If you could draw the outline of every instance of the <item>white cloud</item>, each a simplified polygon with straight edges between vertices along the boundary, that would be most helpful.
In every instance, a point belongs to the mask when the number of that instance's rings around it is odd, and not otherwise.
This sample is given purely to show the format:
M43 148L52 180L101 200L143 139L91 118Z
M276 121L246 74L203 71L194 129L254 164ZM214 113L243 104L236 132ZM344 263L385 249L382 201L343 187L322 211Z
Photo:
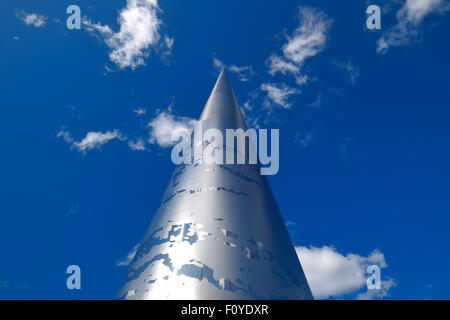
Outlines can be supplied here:
M251 103L248 101L246 101L243 105L242 107L244 110L251 111L253 110L253 106L249 104Z
M405 4L400 10L397 15L397 17L405 18L407 20L416 24L420 23L426 15L432 12L441 10L445 8L446 2L445 0L406 0Z
M253 112L253 108L249 101L246 101L241 108L244 117L249 128L256 128L256 129L260 128L259 122L260 118L260 114L259 116L256 112Z
M44 27L46 24L47 17L40 15L36 13L32 13L28 14L24 12L21 12L20 16L21 16L23 22L28 26L33 26L38 28L40 27Z
M331 21L324 12L314 8L304 7L299 7L299 14L300 22L298 26L291 36L287 36L287 41L282 48L282 56L274 54L267 61L270 75L274 75L279 72L285 75L289 73L294 75L298 84L304 84L308 79L306 75L301 74L301 69L307 59L316 55L324 49L327 38L328 31L331 25Z
M85 26L86 30L87 30L90 32L94 32L96 31L105 37L109 37L113 35L113 32L111 28L107 25L103 25L99 23L92 23L91 20L90 20L85 17L84 17L82 22Z
M263 83L261 86L261 90L267 94L264 104L270 109L273 105L273 104L278 105L286 109L290 109L292 105L289 101L290 96L300 94L300 90L291 87L283 83L281 84Z
M311 247L309 248L300 246L295 248L300 260L313 294L316 299L336 298L346 294L356 294L367 285L367 277L366 273L368 265L377 265L381 268L387 267L384 254L376 250L366 257L355 254L348 254L344 255L338 252L333 247L325 246L321 248ZM378 290L369 290L356 296L360 299L367 298L382 298L388 295L389 289L396 283L392 280L382 281L382 289Z
M145 127L145 133L141 132L140 134L131 136L123 133L116 129L104 132L98 131L92 131L87 133L85 137L78 141L73 138L71 133L63 127L58 133L56 137L63 138L72 148L84 153L93 149L99 149L105 144L113 140L118 140L121 142L127 142L128 147L134 151L149 151L149 144L156 144L163 148L172 147L177 142L172 142L172 132L180 130L192 133L195 120L188 117L177 116L172 113L173 104L171 104L166 111L162 112L158 110L156 115ZM133 110L137 115L142 115L146 113L145 109L138 108Z
M116 266L120 266L118 267L124 266L128 266L133 260L139 247L139 244L136 244L132 249L131 251L127 253L126 257L116 262Z
M263 115L261 111L269 111L271 110L257 108L256 106L260 104L260 96L262 91L259 87L248 93L248 99L242 105L241 109L247 124L251 128L260 128L260 121Z
M138 115L142 115L146 114L146 109L142 108L135 108L137 109L133 109L133 112L137 114Z
M302 147L306 147L310 145L312 143L314 135L313 134L311 131L308 131L302 138L298 132L295 139L295 143L297 143L301 145Z
M62 138L67 142L67 143L72 144L74 140L73 139L71 133L65 130L66 129L62 129L58 132L57 137Z
M13 36L14 41L15 40L19 40L19 37L17 36Z
M166 54L170 54L172 51L174 44L174 38L171 38L167 36L165 36L164 41L167 49Z
M98 23L94 24L89 19L84 19L83 22L87 27L89 31L96 31L104 38L105 42L112 51L109 56L110 60L118 65L121 70L128 67L133 69L145 64L144 59L149 56L149 48L156 45L160 39L160 29L162 22L158 16L160 9L156 0L127 0L127 6L120 11L118 21L121 29L117 32L113 32L109 26ZM167 47L171 50L173 43L173 39L166 37L165 40Z
M253 70L252 66L245 66L239 67L235 65L230 65L228 68L229 72L236 74L240 81L245 82L247 82L251 80L251 79L255 74L255 72Z
M250 81L252 77L256 74L254 71L252 66L242 66L240 67L233 64L229 65L227 65L222 61L216 57L214 55L213 57L213 66L218 70L226 69L231 73L236 75L240 81L245 82L246 82Z
M381 283L381 289L377 290L369 290L369 289L365 292L358 294L356 297L357 300L372 300L379 299L379 300L390 295L389 290L393 287L397 285L393 279L389 279L387 280L382 280Z
M115 131L108 131L104 133L100 132L88 132L86 136L79 142L74 142L73 145L81 151L92 150L90 149L99 148L111 140L116 139L122 140L123 139L118 131L114 130Z
M225 68L226 67L224 63L219 59L217 57L213 56L213 63L214 67L220 71L220 70Z
M286 41L282 46L281 53L274 53L267 59L266 64L268 68L268 72L273 76L279 73L285 76L289 75L294 77L297 85L300 86L314 79L305 74L302 69L307 59L316 55L322 51L325 47L329 30L331 26L332 21L323 11L313 8L300 6L298 15L299 17L299 23L296 29L291 34L286 36ZM274 107L280 107L284 109L290 109L292 106L291 97L302 93L298 87L293 87L284 82L279 83L269 82L264 82L257 89L252 91L243 106L243 110L246 111L245 118L257 127L261 118L266 123L273 120L278 120L273 116ZM213 56L213 62L216 68L220 68L227 67L226 64ZM321 101L321 96L320 94L314 106L319 108ZM262 102L263 108L257 111L252 107L258 105ZM244 71L245 69L228 67L232 71Z
M143 139L141 138L137 139L139 140L134 141L130 141L128 142L128 146L134 151L147 151L147 146L146 148L145 143Z
M269 68L270 66L269 72L271 75L275 75L278 71L279 72L285 75L288 73L298 74L300 70L299 66L293 63L286 60L282 57L276 55L272 55L269 59L268 64L269 62Z
M61 137L67 142L74 148L75 148L79 151L84 153L89 150L96 148L101 148L101 146L105 144L114 139L118 139L122 141L127 140L120 133L118 130L108 131L104 133L100 132L88 132L84 138L81 141L77 142L74 140L69 132L62 129L57 135L57 137Z
M319 93L314 101L310 102L307 106L312 108L319 109L321 106L323 102L323 94L321 93Z
M148 141L153 144L158 144L159 146L164 148L172 146L176 143L172 141L172 133L177 130L184 130L192 133L194 123L194 119L186 117L180 117L174 115L168 112L161 112L147 125L150 129L150 136Z
M72 137L72 134L64 129L62 129L58 132L57 137L63 138L71 147L85 154L88 150L99 149L105 144L111 141L116 139L122 142L127 142L129 148L134 151L149 151L146 144L145 140L141 137L137 137L136 139L132 139L124 135L116 129L106 131L105 133L101 132L88 132L85 137L78 142Z
M346 77L347 81L353 85L355 85L356 81L360 74L360 70L349 60L347 63L335 61L333 64L336 69L342 70L346 73Z
M449 4L446 0L406 0L403 6L398 10L396 15L397 19L397 24L384 34L377 42L377 52L383 54L387 52L391 47L408 45L418 36L418 29L424 18L430 14L435 13L442 13L447 11L450 9Z

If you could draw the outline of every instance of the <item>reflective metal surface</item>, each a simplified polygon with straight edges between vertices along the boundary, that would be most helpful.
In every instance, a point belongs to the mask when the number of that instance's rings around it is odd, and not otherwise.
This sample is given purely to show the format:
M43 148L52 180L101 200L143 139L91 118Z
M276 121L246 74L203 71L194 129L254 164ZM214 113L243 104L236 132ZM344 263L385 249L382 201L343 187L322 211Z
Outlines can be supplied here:
M130 267L125 282L119 292L119 297L125 299L312 299L312 295L293 246L266 178L260 175L259 165L210 165L196 163L177 166L164 195L160 207L155 214ZM223 70L200 117L202 129L217 128L223 131L227 128L247 128L226 74Z

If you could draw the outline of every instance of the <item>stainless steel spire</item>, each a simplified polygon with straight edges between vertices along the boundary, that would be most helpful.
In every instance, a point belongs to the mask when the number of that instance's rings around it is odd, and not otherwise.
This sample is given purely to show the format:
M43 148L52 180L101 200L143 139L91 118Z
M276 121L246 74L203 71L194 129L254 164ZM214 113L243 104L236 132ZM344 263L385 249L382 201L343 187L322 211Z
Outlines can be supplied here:
M200 116L199 121L216 118L219 119L228 119L234 121L234 126L232 127L246 129L245 121L236 99L235 95L228 78L226 71L223 69L218 78L211 94Z
M127 299L312 299L311 291L266 178L260 175L259 165L225 164L209 165L195 162L191 165L181 165L176 168L163 197L160 207L155 214L130 267L125 282L119 292L119 297ZM204 129L215 128L220 130L240 128L246 130L246 124L225 71L222 71L200 117L198 124Z

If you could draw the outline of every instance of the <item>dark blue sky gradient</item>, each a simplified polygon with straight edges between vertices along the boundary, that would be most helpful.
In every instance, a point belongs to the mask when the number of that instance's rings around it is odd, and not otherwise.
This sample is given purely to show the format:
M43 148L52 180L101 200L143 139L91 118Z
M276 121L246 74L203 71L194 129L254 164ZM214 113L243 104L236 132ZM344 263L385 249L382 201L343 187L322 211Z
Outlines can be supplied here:
M212 65L213 55L230 64L252 65L257 75L249 82L242 82L230 73L230 78L241 106L262 81L283 81L295 87L294 80L279 75L273 78L266 72L265 61L273 53L279 53L284 40L283 32L290 34L298 24L296 17L300 1L160 1L164 32L175 39L174 51L167 61L153 51L144 66L104 75L104 64L112 67L105 44L85 31L70 31L65 28L66 7L74 2L64 0L53 3L19 0L0 4L0 281L8 281L7 288L0 288L0 298L113 299L127 270L115 265L142 237L157 207L173 169L169 151L152 145L150 152L135 152L116 140L83 155L55 136L64 125L78 142L90 131L106 131L116 128L132 136L142 134L142 121L149 122L158 108L164 110L173 102L176 114L197 118L214 84L216 73ZM302 87L302 94L293 98L291 110L278 110L274 119L268 119L267 128L280 128L280 172L269 179L284 218L297 224L289 227L296 245L312 246L334 245L339 252L367 255L376 247L385 255L388 265L382 274L393 278L397 284L389 298L400 299L449 298L450 280L448 276L450 208L450 78L450 45L448 40L449 16L427 18L421 26L417 42L407 46L393 48L385 55L376 54L376 42L381 33L365 30L365 1L330 1L302 1L302 5L310 5L323 9L333 21L324 51L306 61L304 71L317 79ZM78 0L83 15L118 29L117 12L126 5L124 0L92 1ZM45 28L26 27L15 15L20 10L40 13L50 18ZM82 291L67 291L65 268L75 263L82 268ZM333 67L334 63L350 61L361 71L354 87L345 78L345 73ZM303 136L310 131L315 135L307 148L295 143L296 134ZM382 27L387 29L395 23L395 13L383 15ZM146 120L139 120L132 111L136 107L147 108ZM318 110L306 106L322 94L322 105Z

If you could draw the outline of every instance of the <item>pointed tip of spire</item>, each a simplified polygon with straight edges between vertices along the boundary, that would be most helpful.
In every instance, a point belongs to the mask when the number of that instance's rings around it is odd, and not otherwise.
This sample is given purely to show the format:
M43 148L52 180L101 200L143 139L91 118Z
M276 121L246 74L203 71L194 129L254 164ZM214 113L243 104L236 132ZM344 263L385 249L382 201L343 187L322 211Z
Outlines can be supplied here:
M226 83L230 88L232 92L233 90L231 84L229 80L227 72L225 67L223 67L216 81L216 84L214 88L212 94L211 92L211 96L218 83ZM233 93L234 95L234 92Z
M218 79L223 76L228 77L226 70L225 66L224 68L223 66L219 75Z
M234 120L236 128L246 128L245 121L241 110L238 104L233 90L226 71L223 67L219 76L199 119L201 121L214 118L224 118Z

